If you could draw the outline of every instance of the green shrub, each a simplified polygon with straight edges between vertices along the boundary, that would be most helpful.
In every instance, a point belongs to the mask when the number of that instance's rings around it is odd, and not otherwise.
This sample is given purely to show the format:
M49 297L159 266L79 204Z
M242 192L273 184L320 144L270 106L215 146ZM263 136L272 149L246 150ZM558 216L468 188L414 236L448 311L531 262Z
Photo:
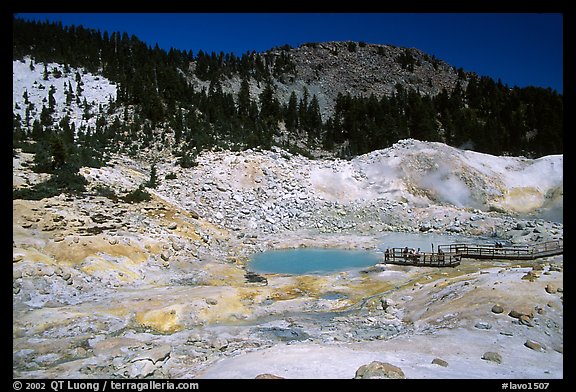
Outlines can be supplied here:
M150 194L144 189L144 184L141 184L138 188L129 193L125 196L123 198L124 201L128 203L137 203L145 201L149 201L151 198Z
M114 201L118 201L118 197L116 194L113 189L112 189L108 186L99 184L94 187L94 189L96 193L96 195L105 197Z
M80 194L86 191L87 180L82 175L78 173L78 168L72 165L65 165L58 170L45 182L37 184L31 188L18 189L13 191L13 199L40 200L45 198L52 197L59 195L62 193L71 194Z

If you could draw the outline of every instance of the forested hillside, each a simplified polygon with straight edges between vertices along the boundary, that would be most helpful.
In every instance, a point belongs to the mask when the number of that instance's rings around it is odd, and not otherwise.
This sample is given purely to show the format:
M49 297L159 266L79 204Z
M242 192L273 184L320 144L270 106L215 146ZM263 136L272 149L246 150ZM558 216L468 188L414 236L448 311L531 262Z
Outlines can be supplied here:
M137 154L139 150L153 147L170 149L183 165L192 165L196 154L201 150L216 147L235 150L259 147L265 149L275 145L311 156L321 153L341 157L350 157L386 147L401 139L412 138L428 141L438 141L496 155L524 155L532 157L563 153L563 96L552 90L535 87L510 87L500 82L447 64L418 50L354 42L321 44L307 43L296 49L286 45L262 53L250 52L242 54L197 52L173 49L168 51L148 45L127 33L100 31L51 23L28 22L15 18L13 22L13 60L29 61L31 67L44 67L46 83L63 75L45 68L47 63L63 64L64 70L79 69L102 76L117 85L117 95L104 110L94 111L95 123L91 128L74 131L98 142L85 141L100 154L105 148ZM83 104L78 86L69 86L66 102L55 102L48 89L45 109L29 108L30 118L24 118L14 111L14 142L60 136L60 144L71 143L66 119L53 114L55 105L68 105L73 98ZM366 76L361 79L357 76L321 79L333 74L338 64L353 65L354 71ZM302 65L302 50L314 65L313 73ZM315 79L329 84L325 90L318 90ZM381 91L370 90L369 86L379 84ZM326 91L339 91L334 99ZM380 57L387 68L378 68Z

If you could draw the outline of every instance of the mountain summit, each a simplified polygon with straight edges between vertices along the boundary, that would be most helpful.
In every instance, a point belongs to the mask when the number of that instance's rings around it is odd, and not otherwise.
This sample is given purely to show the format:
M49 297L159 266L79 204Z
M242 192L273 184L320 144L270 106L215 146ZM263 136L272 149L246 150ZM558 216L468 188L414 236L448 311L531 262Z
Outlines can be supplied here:
M443 61L414 48L403 48L391 45L368 44L363 42L342 41L338 42L306 43L296 48L286 46L272 49L260 54L264 63L273 70L273 81L277 91L277 95L281 103L287 104L291 93L295 91L298 97L302 97L305 88L310 96L314 95L318 97L321 112L324 120L333 114L335 101L339 94L368 97L373 94L376 98L392 96L398 92L398 87L415 90L424 95L436 96L444 89L450 93L459 81L464 88L467 84L468 75ZM223 85L227 87L227 91L237 94L239 89L238 75L223 79ZM202 83L192 71L188 76L199 86L208 87L208 83ZM254 83L253 89L258 92L258 83ZM195 64L191 69L196 70Z

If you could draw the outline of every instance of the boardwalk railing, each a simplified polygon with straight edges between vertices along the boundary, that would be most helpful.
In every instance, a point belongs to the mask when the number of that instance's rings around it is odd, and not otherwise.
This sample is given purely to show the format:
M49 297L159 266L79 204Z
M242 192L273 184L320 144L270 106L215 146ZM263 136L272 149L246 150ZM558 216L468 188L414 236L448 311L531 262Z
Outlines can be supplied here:
M460 264L461 256L460 254L452 253L441 253L416 252L412 249L404 248L388 248L384 254L384 262L392 264L425 266L440 267L456 266Z
M412 249L406 248L390 248L385 251L384 258L385 263L405 265L430 266L438 267L455 266L459 265L462 258L487 259L526 260L532 260L537 258L563 254L563 240L555 240L529 245L511 245L507 246L491 245L461 244L439 245L437 253L422 252L416 252Z
M449 253L457 253L466 258L487 259L499 259L497 258L512 260L528 260L555 255L563 253L563 240L555 240L529 245L511 245L507 246L487 245L462 244L440 245L439 250Z

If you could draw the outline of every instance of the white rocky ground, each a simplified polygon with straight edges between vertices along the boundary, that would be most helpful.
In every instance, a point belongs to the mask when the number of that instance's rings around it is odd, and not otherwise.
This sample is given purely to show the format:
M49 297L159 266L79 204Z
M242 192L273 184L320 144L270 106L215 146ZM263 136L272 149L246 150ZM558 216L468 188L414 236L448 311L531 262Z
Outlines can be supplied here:
M100 75L91 74L82 68L67 68L57 63L46 63L47 79L44 78L44 63L35 63L31 58L27 57L21 61L13 60L13 113L19 115L23 121L27 118L26 111L30 108L28 115L29 126L32 126L34 120L39 119L43 106L49 107L48 101L50 88L54 86L55 112L52 116L56 121L67 115L77 130L82 127L89 127L94 128L96 123L96 115L100 112L105 113L111 100L116 101L117 85ZM66 92L71 87L74 95L69 105L66 104ZM23 93L27 94L27 104ZM79 75L80 83L76 80Z
M455 149L442 144L403 140L392 147L347 161L306 159L283 151L206 152L199 156L199 167L184 170L168 157L157 163L160 182L150 202L132 204L97 195L96 187L109 186L119 197L147 180L151 164L117 156L103 169L82 169L91 190L85 197L60 196L38 201L13 200L13 373L15 377L84 378L88 377L253 378L265 372L288 378L353 378L358 367L376 360L400 367L406 378L563 378L563 255L525 262L464 260L459 267L447 269L384 265L326 275L266 275L267 284L246 278L246 265L251 254L270 248L309 246L371 249L380 246L381 234L390 231L495 236L521 244L563 238L563 222L537 218L561 215L563 202L563 156L549 156L537 160L493 156ZM30 154L18 154L13 161L14 188L42 181L29 170Z

